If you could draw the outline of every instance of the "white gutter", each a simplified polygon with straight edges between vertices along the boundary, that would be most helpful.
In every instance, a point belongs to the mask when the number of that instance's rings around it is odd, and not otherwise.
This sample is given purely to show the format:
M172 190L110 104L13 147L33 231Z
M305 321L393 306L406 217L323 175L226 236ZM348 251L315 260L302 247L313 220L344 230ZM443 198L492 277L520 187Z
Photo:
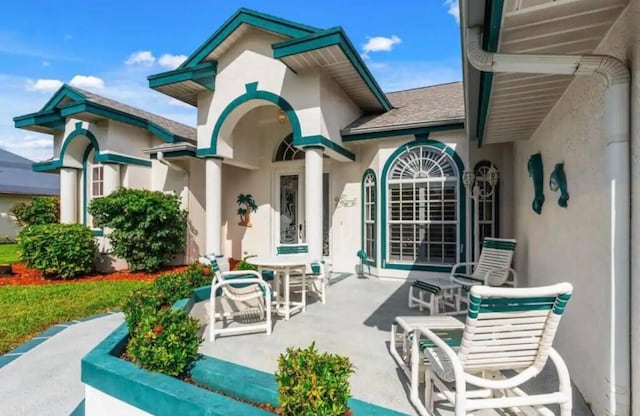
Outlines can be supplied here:
M190 176L189 171L177 165L166 160L164 156L164 152L161 151L156 153L157 161L166 166L170 169L180 172L184 173L185 183L183 189L186 195L186 201L182 204L184 209L189 209L190 205L190 188L189 190ZM188 229L187 231L185 260L189 261L188 260L191 247L191 240L188 235Z
M606 142L606 179L608 184L610 217L610 236L609 249L611 259L609 289L607 295L610 327L608 335L609 387L607 394L609 402L608 415L630 415L631 370L635 380L640 380L640 360L630 356L630 321L635 322L640 316L631 318L630 273L630 150L630 74L625 64L614 57L590 55L586 56L534 55L490 53L481 48L482 35L479 28L468 28L466 34L466 55L469 62L477 69L486 72L553 74L583 76L600 75L606 84L603 130Z

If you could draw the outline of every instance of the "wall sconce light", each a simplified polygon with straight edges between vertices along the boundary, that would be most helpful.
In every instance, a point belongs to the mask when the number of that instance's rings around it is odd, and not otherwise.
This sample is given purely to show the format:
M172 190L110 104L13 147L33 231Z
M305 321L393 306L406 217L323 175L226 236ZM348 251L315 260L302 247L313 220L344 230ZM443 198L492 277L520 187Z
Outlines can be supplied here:
M286 121L287 117L287 116L283 110L281 109L278 110L277 118L279 123L282 124Z

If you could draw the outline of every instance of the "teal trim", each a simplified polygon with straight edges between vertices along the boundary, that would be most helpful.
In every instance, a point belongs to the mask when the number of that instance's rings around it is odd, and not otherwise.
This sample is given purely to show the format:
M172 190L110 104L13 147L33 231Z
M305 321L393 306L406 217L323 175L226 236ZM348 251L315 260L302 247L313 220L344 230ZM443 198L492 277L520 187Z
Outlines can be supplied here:
M298 254L308 254L309 249L307 244L294 244L292 245L281 245L277 246L277 255Z
M190 157L196 157L196 153L195 151L187 150L180 150L178 151L163 152L165 158ZM157 158L157 153L153 153L149 156L152 160L156 160Z
M365 206L366 197L365 190L365 180L369 174L373 176L374 198L373 202L374 206L374 240L378 230L378 203L377 199L378 195L378 182L376 174L374 170L369 168L364 171L361 181L361 250L366 254L366 258L362 260L369 266L376 266L377 257L377 243L372 257L368 255L371 254L366 252L366 237L365 228L366 226L365 221L366 217Z
M339 46L347 58L356 70L362 79L373 94L384 111L388 111L392 108L391 104L362 59L357 50L349 40L342 27L336 27L322 31L272 45L274 58L281 59L290 56L332 46Z
M65 120L56 111L52 110L50 111L46 111L28 114L27 115L19 116L13 118L15 128L23 128L37 125L50 128L54 130L58 130L63 131L65 127Z
M504 0L487 0L485 11L483 49L489 52L496 52L498 47L504 4ZM485 129L492 89L494 74L487 72L482 72L480 82L480 94L479 98L480 102L477 126L478 148L482 146L484 138L484 131Z
M123 155L111 153L101 153L96 156L96 161L101 163L105 163L135 165L147 167L151 167L152 165L151 161L139 158Z
M466 259L466 191L462 181L462 174L464 171L464 163L455 150L444 143L434 140L429 139L427 135L418 135L415 140L401 146L394 151L387 160L384 166L381 176L381 246L381 261L382 268L405 270L412 270L442 272L450 272L453 265L431 265L396 263L392 263L387 260L387 233L388 229L387 214L387 179L390 167L398 156L413 147L426 145L443 151L451 158L457 170L458 182L458 233L459 259Z
M286 37L293 38L307 35L319 31L320 29L308 26L245 8L241 8L233 15L210 37L192 54L182 63L178 69L189 68L199 64L222 43L236 30L243 24L247 24L262 30Z
M203 63L187 68L181 68L161 73L148 76L149 87L153 89L164 86L188 81L192 81L211 91L215 90L215 78L217 74L217 62L203 62Z
M541 153L537 153L530 156L528 163L528 171L529 175L532 179L534 187L534 198L532 202L532 207L533 211L540 215L542 210L542 207L545 201L543 186L543 162Z
M92 229L92 235L95 237L100 237L104 236L104 230L102 229Z
M217 155L217 141L223 124L227 117L237 108L248 101L255 100L261 100L270 102L281 108L287 116L290 122L293 132L293 137L294 143L302 137L300 123L293 107L283 98L276 94L270 92L257 89L258 83L255 82L246 84L246 93L238 97L228 104L221 113L214 127L213 132L211 137L210 148L206 149L200 149L195 153L199 156Z
M98 141L94 134L88 130L83 128L81 121L75 124L75 128L64 140L58 158L63 165L65 158L66 152L69 145L75 138L80 136L85 137L89 140L90 144L96 151L96 154L100 152Z
M348 142L386 138L403 136L426 135L435 132L455 130L464 129L464 123L452 123L448 124L437 125L425 127L392 129L382 131L370 132L366 133L344 134L342 136L343 142Z
M47 172L54 171L62 167L62 161L59 159L50 160L41 162L36 162L32 164L32 170L35 172Z
M160 138L166 142L173 143L177 141L189 141L184 137L174 135L165 129L150 121L144 118L136 116L105 106L91 102L83 102L66 105L60 108L60 113L64 118L85 112L89 113L147 130Z
M355 154L345 148L334 142L322 135L315 135L311 136L299 137L297 139L294 135L293 145L297 147L306 148L317 147L330 150L337 153L345 158L355 162Z
M482 245L483 248L502 250L509 251L515 251L516 246L516 242L507 241L503 241L492 238L485 238Z
M65 98L67 98L74 102L81 102L86 100L86 96L77 91L73 88L65 84L56 92L44 106L40 112L45 112L50 110L54 110Z

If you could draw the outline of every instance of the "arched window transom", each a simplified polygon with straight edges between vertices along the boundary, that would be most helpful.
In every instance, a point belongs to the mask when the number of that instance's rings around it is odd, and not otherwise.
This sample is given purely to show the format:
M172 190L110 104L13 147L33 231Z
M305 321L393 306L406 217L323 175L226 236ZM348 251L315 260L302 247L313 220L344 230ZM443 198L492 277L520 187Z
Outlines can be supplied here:
M305 153L304 151L293 146L293 133L291 133L282 140L278 147L274 158L274 162L301 160L305 158Z
M453 159L442 149L428 145L418 145L404 150L393 161L390 167L387 182L388 190L387 223L388 243L387 257L388 262L433 265L451 265L457 263L459 248L458 233L459 221L458 190L459 184L458 171Z

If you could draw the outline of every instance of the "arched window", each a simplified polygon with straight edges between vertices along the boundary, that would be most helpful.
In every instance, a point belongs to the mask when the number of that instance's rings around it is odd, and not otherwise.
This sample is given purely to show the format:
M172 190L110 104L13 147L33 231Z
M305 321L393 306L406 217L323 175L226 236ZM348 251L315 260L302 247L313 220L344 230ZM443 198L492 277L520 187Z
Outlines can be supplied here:
M461 219L459 202L459 172L456 164L445 148L427 144L420 144L413 146L406 146L391 160L385 177L388 197L386 209L387 255L386 261L390 263L444 266L455 264L458 260L460 237L459 229Z
M488 173L493 163L485 160L477 163L474 169L476 179L476 183L479 187L481 196L490 195L481 198L478 204L479 210L479 236L474 236L474 238L479 238L480 248L485 237L498 237L499 229L498 215L499 199L499 182L492 191L491 186L488 180ZM471 217L474 218L474 212Z
M278 147L274 158L274 162L287 161L298 160L302 160L306 157L304 151L293 146L293 133L291 133L282 140Z
M363 177L362 184L362 196L363 212L362 216L363 224L362 229L363 235L362 239L363 243L363 249L367 256L367 262L375 266L377 255L376 245L377 243L377 199L376 178L375 173L372 169L367 169Z

